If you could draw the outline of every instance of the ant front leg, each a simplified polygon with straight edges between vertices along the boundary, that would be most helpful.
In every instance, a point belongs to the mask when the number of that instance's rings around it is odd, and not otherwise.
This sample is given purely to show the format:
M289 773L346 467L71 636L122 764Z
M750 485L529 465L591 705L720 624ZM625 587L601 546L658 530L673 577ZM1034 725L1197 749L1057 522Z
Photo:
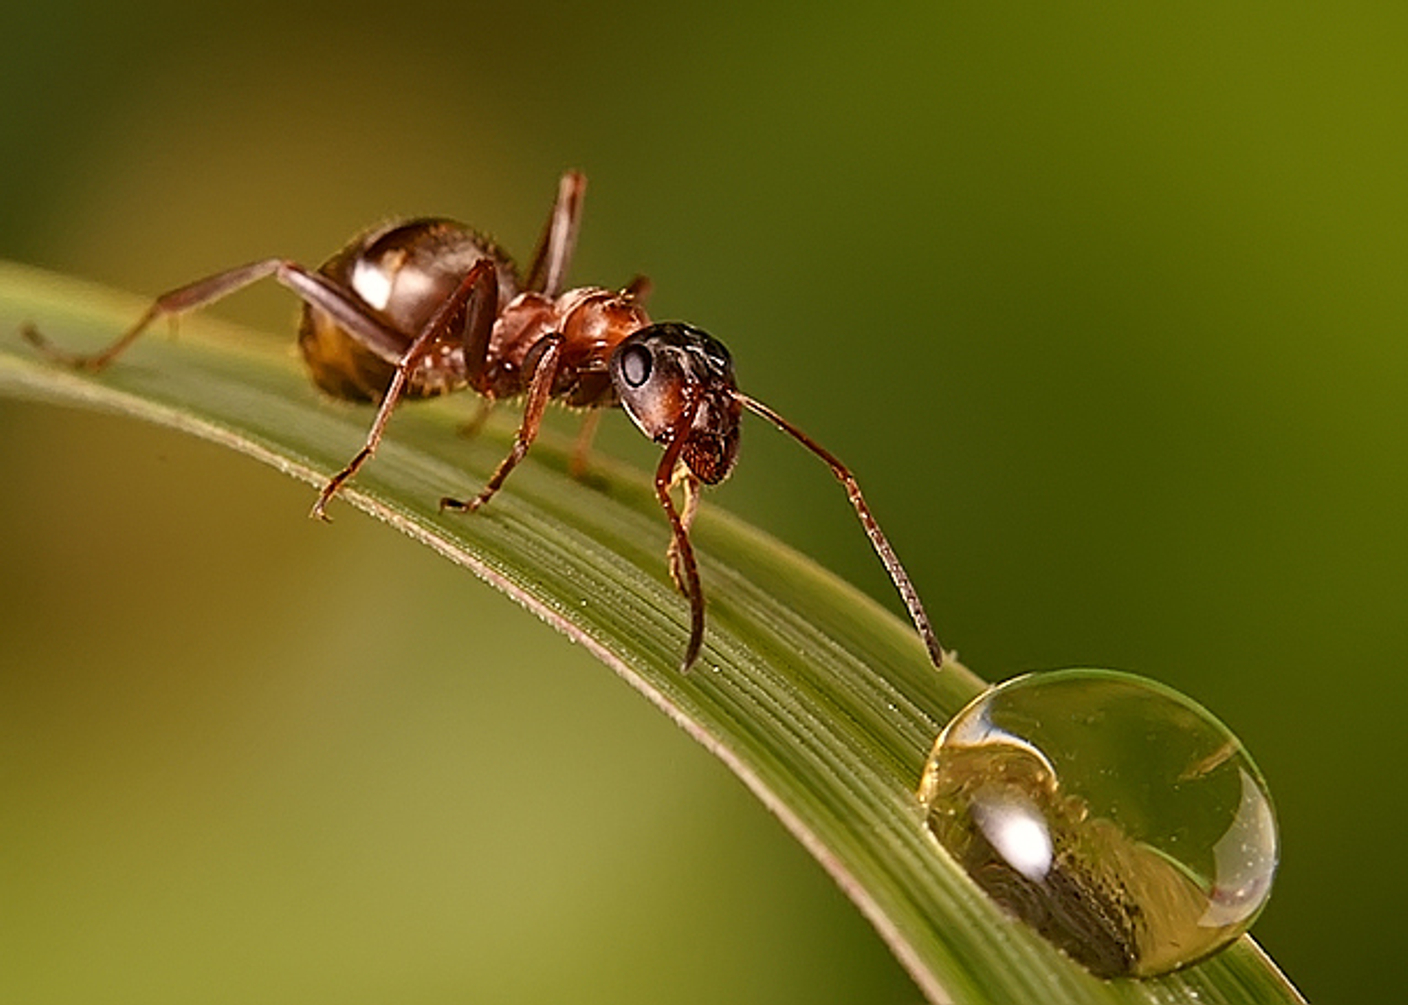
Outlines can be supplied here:
M472 499L462 500L446 497L441 499L439 508L471 513L488 502L527 453L538 433L557 373L564 338L562 334L554 332L543 337L530 350L529 359L536 357L527 394L523 417L511 451L501 462L480 493Z
M494 320L497 301L497 280L493 262L482 258L465 276L455 290L438 308L398 361L392 379L385 392L363 446L348 464L325 484L310 513L311 517L328 520L325 510L327 504L337 492L375 452L383 436L385 427L405 388L410 376L435 344L450 335L457 318L463 317L461 341L465 346L487 346Z
M685 493L685 509L683 518L675 508L670 492L680 465L681 454L700 404L697 390L687 390L683 408L671 427L672 435L656 471L654 482L655 493L671 526L672 539L667 551L667 561L672 581L690 603L691 611L690 635L681 665L681 672L687 672L701 651L705 626L705 600L689 532L698 503L698 479L687 471L684 477Z
M674 481L683 483L684 504L680 514L680 522L686 543L697 511L701 495L700 480L682 466L677 468ZM673 538L667 550L667 560L672 581L683 595L690 596L686 569L678 538Z

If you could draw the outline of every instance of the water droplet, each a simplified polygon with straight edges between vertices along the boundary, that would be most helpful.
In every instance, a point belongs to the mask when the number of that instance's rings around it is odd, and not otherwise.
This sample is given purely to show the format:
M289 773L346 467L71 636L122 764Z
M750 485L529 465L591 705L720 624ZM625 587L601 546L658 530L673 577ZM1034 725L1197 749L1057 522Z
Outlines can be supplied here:
M1136 676L1101 670L1066 670L1019 677L986 691L956 716L938 737L918 790L928 829L988 894L1098 976L1152 976L1195 962L1226 946L1249 927L1268 898L1279 852L1273 808L1263 778L1238 739L1204 709L1170 688Z

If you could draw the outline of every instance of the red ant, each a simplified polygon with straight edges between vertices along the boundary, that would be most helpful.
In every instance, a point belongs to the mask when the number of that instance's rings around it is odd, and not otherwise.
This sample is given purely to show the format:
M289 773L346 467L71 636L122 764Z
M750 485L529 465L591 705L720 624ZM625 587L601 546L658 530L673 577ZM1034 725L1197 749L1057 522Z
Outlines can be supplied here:
M936 665L944 655L915 589L868 507L849 468L789 422L736 387L729 353L721 343L697 328L675 322L652 324L642 304L649 283L640 277L618 292L599 287L561 288L576 242L586 181L580 173L564 173L554 205L524 280L504 250L466 226L444 219L420 219L383 226L359 236L314 272L283 258L266 258L198 280L162 295L125 333L95 355L70 354L54 347L30 324L22 330L28 341L58 362L95 372L104 368L157 320L201 308L270 275L304 301L298 343L317 386L336 398L380 403L362 449L322 489L310 515L324 519L327 503L373 454L400 397L432 397L469 387L488 401L523 396L527 404L512 448L478 495L468 500L442 498L441 510L474 511L489 501L534 442L549 399L583 410L621 406L644 434L665 447L654 477L655 493L673 531L666 557L672 580L691 604L691 631L681 668L687 670L702 649L705 601L689 534L702 486L721 483L735 467L743 409L763 417L824 460L840 481ZM676 482L683 486L683 506L678 511L670 494Z

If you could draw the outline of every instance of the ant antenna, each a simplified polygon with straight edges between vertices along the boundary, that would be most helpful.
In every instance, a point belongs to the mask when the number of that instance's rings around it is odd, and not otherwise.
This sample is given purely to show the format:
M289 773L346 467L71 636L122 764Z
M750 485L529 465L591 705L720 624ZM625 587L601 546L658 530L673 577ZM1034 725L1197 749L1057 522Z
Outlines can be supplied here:
M936 667L944 666L946 653L936 636L918 593L864 499L857 481L849 469L836 457L798 428L766 405L735 389L732 393L736 401L792 437L824 461L845 487L848 496L873 547L899 593L910 616Z

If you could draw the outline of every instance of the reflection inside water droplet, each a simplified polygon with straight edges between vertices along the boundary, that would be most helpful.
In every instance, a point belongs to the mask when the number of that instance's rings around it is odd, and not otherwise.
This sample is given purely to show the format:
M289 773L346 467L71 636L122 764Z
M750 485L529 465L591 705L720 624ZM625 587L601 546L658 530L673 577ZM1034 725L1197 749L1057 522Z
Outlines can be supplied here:
M919 792L929 830L987 893L1099 976L1151 976L1189 964L1225 946L1248 928L1266 901L1277 862L1278 840L1272 804L1261 776L1236 737L1197 704L1158 683L1110 671L1068 670L1018 678L986 692L956 716L941 734L925 769Z

